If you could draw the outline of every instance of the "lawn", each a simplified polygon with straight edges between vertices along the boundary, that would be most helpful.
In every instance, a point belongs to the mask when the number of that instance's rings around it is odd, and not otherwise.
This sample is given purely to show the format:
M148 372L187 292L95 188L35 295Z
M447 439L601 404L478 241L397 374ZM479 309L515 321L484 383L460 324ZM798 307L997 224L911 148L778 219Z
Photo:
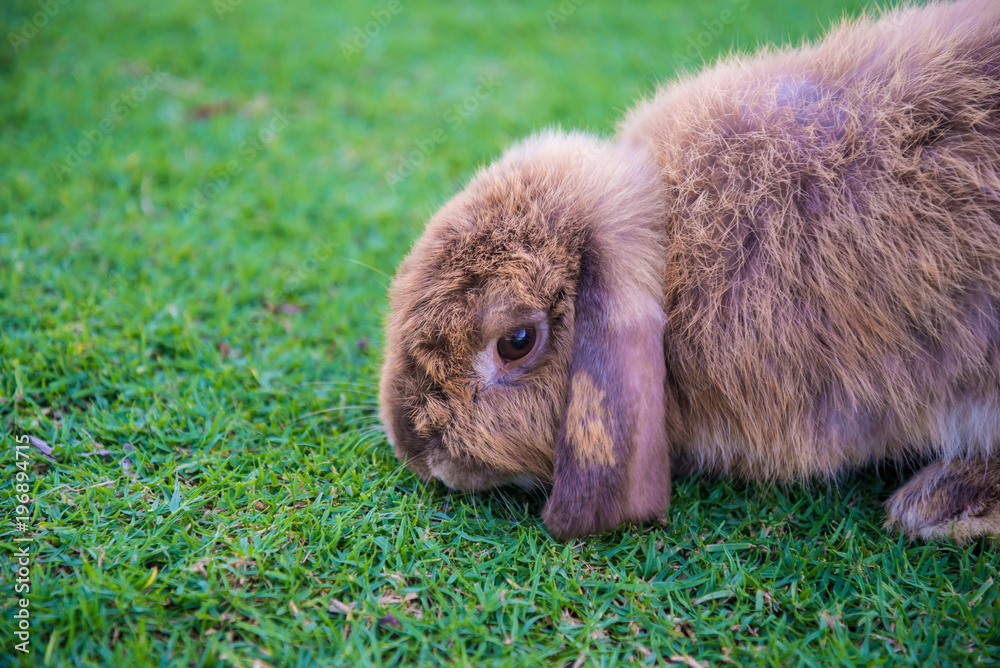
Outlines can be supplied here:
M797 41L866 4L858 0L661 0L625 4L578 0L462 4L377 0L367 4L322 2L9 0L0 7L0 404L3 569L0 575L0 665L106 666L513 665L993 665L1000 664L1000 563L997 540L964 546L911 544L882 529L882 503L902 478L896 470L861 472L835 484L764 488L717 481L677 479L668 523L560 545L547 536L538 517L542 500L512 492L461 496L419 481L399 465L377 427L376 392L388 279L433 210L512 140L553 123L608 134L623 111L663 80L732 49Z

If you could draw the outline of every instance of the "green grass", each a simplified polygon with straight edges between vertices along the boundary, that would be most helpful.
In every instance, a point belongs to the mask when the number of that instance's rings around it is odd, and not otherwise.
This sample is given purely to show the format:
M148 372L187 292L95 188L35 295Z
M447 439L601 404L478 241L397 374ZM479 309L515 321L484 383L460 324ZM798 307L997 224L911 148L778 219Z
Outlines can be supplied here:
M516 138L550 124L607 132L624 109L694 55L711 59L732 47L797 40L864 4L858 0L756 0L716 25L733 0L568 3L486 4L406 3L349 62L341 45L390 3L218 1L158 3L64 1L16 54L8 36L43 7L34 0L13 0L0 9L0 405L3 569L0 578L0 665L395 665L438 662L460 665L724 665L998 664L1000 660L1000 562L996 543L912 545L881 529L881 504L899 481L894 471L849 477L840 484L770 488L678 479L669 524L558 545L539 523L540 499L509 494L453 496L402 471L373 425L386 281L428 217L476 168ZM15 652L15 538L28 535L30 542L30 654ZM54 447L52 462L30 447L30 516L26 533L15 525L16 441L31 435ZM411 174L390 185L400 167Z

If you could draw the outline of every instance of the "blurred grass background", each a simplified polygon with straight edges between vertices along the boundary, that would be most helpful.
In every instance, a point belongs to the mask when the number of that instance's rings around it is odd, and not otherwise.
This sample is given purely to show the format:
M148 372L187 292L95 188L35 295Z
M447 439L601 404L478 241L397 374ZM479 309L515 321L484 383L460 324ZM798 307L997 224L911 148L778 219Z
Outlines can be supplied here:
M4 558L14 554L16 537L31 536L31 652L14 652L13 560L0 574L0 664L93 666L464 665L877 665L903 663L998 665L1000 629L996 543L911 545L880 529L882 502L898 481L893 471L849 477L841 485L764 489L721 482L677 481L670 524L559 545L539 524L540 500L504 493L464 497L421 485L398 465L375 427L374 405L387 280L430 214L482 164L531 131L554 124L608 134L623 111L660 82L732 49L796 41L865 6L860 0L726 0L601 3L594 0L479 3L174 0L158 3L9 0L0 7L0 404ZM14 522L15 440L31 435L54 448L50 461L32 446L31 516L24 532Z

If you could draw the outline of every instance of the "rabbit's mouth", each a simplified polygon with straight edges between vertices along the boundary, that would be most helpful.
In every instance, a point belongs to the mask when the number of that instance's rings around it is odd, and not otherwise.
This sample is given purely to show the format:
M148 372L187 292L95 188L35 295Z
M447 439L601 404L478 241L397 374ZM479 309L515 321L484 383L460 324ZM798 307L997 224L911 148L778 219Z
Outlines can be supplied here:
M442 436L434 436L425 442L418 448L404 448L397 444L394 449L397 459L402 462L425 484L437 479L452 490L467 492L478 491L495 487L506 481L504 476L486 465L470 460L452 457L442 451Z
M419 448L405 447L397 440L394 444L390 438L397 460L403 463L423 482L431 482L436 476L433 471L434 467L432 460L435 456L435 450L440 447L441 437L436 437Z
M392 445L397 460L403 463L424 483L437 479L454 491L472 492L490 489L507 484L517 484L523 474L499 469L475 458L451 455L443 445L444 438L440 432L428 437L419 435L401 404L391 404L383 405L382 417L388 442Z
M427 467L431 477L440 481L451 489L464 492L472 492L481 491L512 483L517 479L517 475L505 473L490 466L476 461L450 457L437 453L429 458Z
M431 476L439 480L450 488L465 491L464 488L468 486L465 480L465 476L460 475L448 461L431 463L430 470Z

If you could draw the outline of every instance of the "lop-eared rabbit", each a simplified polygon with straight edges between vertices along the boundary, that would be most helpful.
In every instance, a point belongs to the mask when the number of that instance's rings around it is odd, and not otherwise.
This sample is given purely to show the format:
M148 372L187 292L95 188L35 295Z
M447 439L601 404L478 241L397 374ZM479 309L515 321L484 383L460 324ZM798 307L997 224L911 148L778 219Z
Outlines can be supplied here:
M382 421L397 454L422 480L438 479L457 490L479 490L509 483L550 488L542 519L551 534L561 540L666 517L673 472L732 476L757 481L789 481L837 474L869 463L906 460L927 464L887 502L888 523L914 537L963 539L1000 534L1000 1L967 0L900 8L840 25L815 44L734 58L664 87L629 113L611 141L576 132L544 131L511 148L434 215L393 281L380 395Z

